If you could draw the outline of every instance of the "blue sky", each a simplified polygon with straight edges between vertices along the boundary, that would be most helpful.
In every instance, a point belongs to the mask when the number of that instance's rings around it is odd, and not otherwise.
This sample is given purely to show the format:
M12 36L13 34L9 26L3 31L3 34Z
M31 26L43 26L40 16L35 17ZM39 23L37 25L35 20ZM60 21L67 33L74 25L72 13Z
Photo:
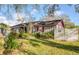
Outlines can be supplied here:
M75 23L77 25L79 25L79 14L75 12L74 6L61 5L61 9L59 10L63 11L63 13L69 16L71 21Z
M8 14L8 7L7 6L9 5L4 5L0 7L0 23L5 23L10 25L14 25L20 23L15 19L17 18L16 13L14 7L13 9L11 4L10 6L9 9L10 7L9 12ZM42 19L42 17L46 15L46 14L42 7L45 5L41 5L40 10L33 9L31 6L33 5L29 5L27 8L25 7L22 8L22 13L20 13L21 18L22 17L26 17L25 18L27 22L29 17L28 14L29 13L30 13L34 19L38 20ZM77 25L79 25L79 20L78 22L79 16L79 14L75 12L75 10L73 6L69 7L71 6L66 5L62 5L64 4L60 5L60 11L59 9L58 14L65 14L69 16L71 21L72 22L73 22ZM26 10L27 10L27 11L26 12ZM12 16L12 17L11 18L11 16Z

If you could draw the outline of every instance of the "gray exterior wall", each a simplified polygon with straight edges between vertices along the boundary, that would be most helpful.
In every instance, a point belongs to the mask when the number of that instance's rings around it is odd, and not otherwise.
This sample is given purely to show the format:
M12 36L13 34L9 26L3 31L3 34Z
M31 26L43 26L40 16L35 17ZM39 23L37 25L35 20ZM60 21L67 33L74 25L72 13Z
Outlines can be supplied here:
M78 37L78 33L79 35L78 30L77 28L73 28L71 29L65 29L65 39L68 41L75 41L79 40Z
M44 27L44 32L49 32L54 30L54 29L53 25L52 27Z
M54 28L54 39L59 40L65 40L65 35L64 37L65 32L64 31L64 27L63 27L61 22L59 22Z
M79 40L78 36L79 32L78 34L78 29L76 28L68 29L63 27L58 24L59 25L56 25L54 29L55 29L54 32L54 39L56 40L60 40L71 41L75 41ZM61 24L61 23L60 22L60 24Z

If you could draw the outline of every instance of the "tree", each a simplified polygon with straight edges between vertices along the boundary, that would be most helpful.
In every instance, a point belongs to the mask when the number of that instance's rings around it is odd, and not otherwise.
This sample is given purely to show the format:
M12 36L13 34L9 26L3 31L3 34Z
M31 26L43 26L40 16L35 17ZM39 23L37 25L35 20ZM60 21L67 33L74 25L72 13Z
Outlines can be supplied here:
M28 29L28 33L32 34L30 33L32 33L33 23L32 23L34 20L34 16L33 18L30 11L28 15L29 15ZM40 10L40 5L34 4L32 6L32 11L33 9Z
M53 5L48 5L48 12L47 12L49 16L53 16L54 18L55 13L54 12L58 10L59 10L59 5L57 4L51 4Z
M3 23L0 23L0 26L1 32L4 36L5 34L5 33L9 28L9 26Z
M21 9L26 8L27 8L28 5L15 4L14 7L16 11L17 15L17 17L18 19L16 20L21 21L22 25L23 24L25 20L26 19L22 17L21 19L21 16L18 14L23 12L23 10ZM33 18L30 12L27 13L29 17L28 21L29 19L28 26L28 33L32 33L32 27L33 23L32 25ZM40 5L34 4L36 5L31 5L32 7L32 9L39 9L38 6ZM27 11L27 10L26 9L26 11ZM24 26L25 26L25 25L24 24Z
M25 16L22 15L23 11L23 8L28 5L20 4L14 4L13 7L14 8L16 13L16 18L17 16L16 20L22 24L23 28L23 29L20 30L24 31L25 27L23 26L25 26L24 21L25 23Z
M48 21L55 20L55 11L59 10L60 8L58 4L48 4L43 6L43 11L44 9L45 14L48 14L44 16L43 19L40 20L43 20Z
M79 4L76 4L75 6L74 4L75 12L79 13Z
M7 16L8 14L10 18L12 15L10 13L10 9L12 6L15 10L17 15L17 20L23 24L24 23L26 19L25 20L25 16L23 17L20 16L20 14L24 12L23 8L24 10L25 8L25 13L26 11L25 15L28 14L29 18L29 24L32 23L33 19L32 21L33 18L30 12L27 11L27 6L29 5L23 4L18 4L10 5L11 4L7 5L8 9L7 12L8 10ZM60 10L60 5L58 4L47 4L45 5L44 5L42 9L45 14L46 14L45 17L46 18L47 16L48 20L50 16L53 17L55 17L54 13L55 15L55 11ZM39 12L41 10L40 7L42 5L34 4L29 6L33 7L31 8L33 9L37 9ZM75 11L78 12L79 8L78 9L79 5L77 4L75 5L67 5L70 6L74 6ZM0 7L2 6L4 5L0 5ZM42 16L43 16L43 15L42 14ZM62 17L63 17L63 16L62 15ZM30 26L29 25L29 27L30 27ZM31 28L32 28L32 27L31 26ZM29 31L30 31L30 30L29 29ZM32 30L31 29L31 31L32 31Z

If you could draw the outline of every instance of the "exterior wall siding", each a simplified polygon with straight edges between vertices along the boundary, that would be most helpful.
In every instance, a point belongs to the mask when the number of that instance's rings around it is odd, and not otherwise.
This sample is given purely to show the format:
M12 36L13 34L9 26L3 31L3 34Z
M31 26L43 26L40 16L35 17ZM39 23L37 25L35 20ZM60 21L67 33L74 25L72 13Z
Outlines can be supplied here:
M59 22L54 28L54 39L59 40L65 40L64 37L65 39L64 35L65 33L64 32L64 28L61 22Z
M53 25L52 27L44 27L44 32L48 32L53 31L54 27L53 29Z
M61 27L58 23L55 27L54 34L54 39L59 40L71 41L75 41L79 40L78 37L78 33L79 35L78 30L77 28L67 29L62 26Z

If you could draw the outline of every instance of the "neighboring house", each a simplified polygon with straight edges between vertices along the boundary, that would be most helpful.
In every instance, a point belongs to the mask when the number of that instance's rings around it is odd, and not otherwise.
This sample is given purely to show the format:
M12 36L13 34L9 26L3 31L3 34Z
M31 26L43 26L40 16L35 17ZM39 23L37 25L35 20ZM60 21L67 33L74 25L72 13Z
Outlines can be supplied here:
M51 21L38 21L32 22L33 26L32 28L32 32L50 32L51 31L54 35L54 37L56 40L57 34L60 35L63 33L64 33L64 25L63 20L53 20ZM28 26L28 23L23 23L25 24L20 24L13 26L12 27L12 31L19 32L17 33L22 32L27 32L28 28L27 30ZM61 37L60 39L62 39Z

